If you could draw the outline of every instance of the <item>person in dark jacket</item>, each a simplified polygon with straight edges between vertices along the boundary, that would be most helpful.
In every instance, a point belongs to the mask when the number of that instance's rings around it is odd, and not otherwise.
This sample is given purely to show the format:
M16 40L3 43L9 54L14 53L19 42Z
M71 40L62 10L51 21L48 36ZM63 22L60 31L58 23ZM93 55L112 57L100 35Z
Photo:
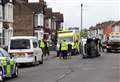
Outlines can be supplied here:
M46 53L49 57L50 54L49 53L49 46L47 41L45 41L45 55Z
M62 54L63 59L67 59L68 47L68 42L67 44L66 40L63 40L60 44L60 50L59 48L60 52L61 56Z
M72 46L69 42L68 47L68 58L71 59L72 51L71 53L72 47Z

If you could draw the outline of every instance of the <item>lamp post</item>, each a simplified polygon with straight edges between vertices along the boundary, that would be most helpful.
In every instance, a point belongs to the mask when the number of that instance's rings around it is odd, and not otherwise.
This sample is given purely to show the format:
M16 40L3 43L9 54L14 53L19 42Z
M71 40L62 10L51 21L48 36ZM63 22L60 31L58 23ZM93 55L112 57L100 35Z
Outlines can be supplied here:
M81 33L82 35L83 23L83 4L81 4L81 31L80 29Z
M83 4L81 4L81 23L80 28L81 26L80 33L80 43L82 40L82 35L83 23Z

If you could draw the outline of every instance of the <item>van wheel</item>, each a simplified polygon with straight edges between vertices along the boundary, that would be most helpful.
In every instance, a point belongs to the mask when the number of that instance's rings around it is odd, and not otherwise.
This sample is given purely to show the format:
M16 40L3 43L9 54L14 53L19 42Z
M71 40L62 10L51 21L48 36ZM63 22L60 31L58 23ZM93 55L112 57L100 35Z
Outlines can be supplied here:
M41 61L39 61L39 64L43 64L43 56L42 54Z

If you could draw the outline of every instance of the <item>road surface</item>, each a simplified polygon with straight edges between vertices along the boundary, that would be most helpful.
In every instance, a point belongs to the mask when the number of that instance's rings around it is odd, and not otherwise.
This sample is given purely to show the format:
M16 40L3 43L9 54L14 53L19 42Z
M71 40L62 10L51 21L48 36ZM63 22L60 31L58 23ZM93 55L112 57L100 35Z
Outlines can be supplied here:
M71 58L73 59L65 60L61 60L57 58L52 58L48 60L45 61L43 65L40 65L33 67L32 66L20 68L19 73L19 77L15 79L11 79L6 81L7 82L120 82L120 53L109 53L103 52L105 53L101 53L102 56L98 58L88 59L82 59L81 56L75 56Z

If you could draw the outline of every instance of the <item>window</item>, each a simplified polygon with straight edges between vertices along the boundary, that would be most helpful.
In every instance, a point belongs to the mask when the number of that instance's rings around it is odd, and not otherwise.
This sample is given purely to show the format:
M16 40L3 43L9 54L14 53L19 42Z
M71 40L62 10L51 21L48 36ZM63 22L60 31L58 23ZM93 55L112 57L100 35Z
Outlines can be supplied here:
M73 42L73 37L59 37L58 39L58 43L61 43L61 41L66 40L68 42Z
M34 41L33 44L33 48L37 48L38 47L38 43Z
M30 49L30 40L26 39L14 39L16 40L11 40L10 49Z
M12 2L12 0L8 0L11 2Z

